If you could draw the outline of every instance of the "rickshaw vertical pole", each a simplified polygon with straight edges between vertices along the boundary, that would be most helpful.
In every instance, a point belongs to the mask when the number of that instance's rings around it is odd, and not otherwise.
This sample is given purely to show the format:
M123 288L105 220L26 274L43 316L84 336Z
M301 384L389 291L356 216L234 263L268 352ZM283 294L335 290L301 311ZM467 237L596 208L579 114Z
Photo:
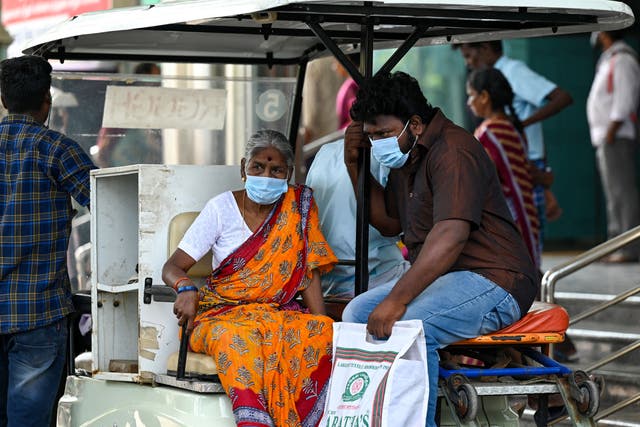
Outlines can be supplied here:
M292 108L289 141L294 151L296 150L299 127L300 117L302 106L302 94L308 61L307 58L303 58L299 64L294 99Z
M368 266L369 222L370 192L369 185L370 176L369 172L370 168L370 148L361 148L359 153L358 174L358 187L356 221L356 235L355 256L356 260L355 269L355 287L354 291L355 295L359 295L367 290L369 277ZM360 56L361 71L365 81L371 78L373 73L373 23L371 19L367 19L363 24L362 29ZM368 2L364 6L371 7L372 3Z

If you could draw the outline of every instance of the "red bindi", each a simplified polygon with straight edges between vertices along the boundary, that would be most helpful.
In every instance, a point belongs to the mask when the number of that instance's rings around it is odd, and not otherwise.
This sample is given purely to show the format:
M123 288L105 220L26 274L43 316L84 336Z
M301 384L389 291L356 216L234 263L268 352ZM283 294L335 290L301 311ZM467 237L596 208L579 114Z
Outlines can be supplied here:
M270 157L269 156L267 160L269 161L272 161L272 158Z

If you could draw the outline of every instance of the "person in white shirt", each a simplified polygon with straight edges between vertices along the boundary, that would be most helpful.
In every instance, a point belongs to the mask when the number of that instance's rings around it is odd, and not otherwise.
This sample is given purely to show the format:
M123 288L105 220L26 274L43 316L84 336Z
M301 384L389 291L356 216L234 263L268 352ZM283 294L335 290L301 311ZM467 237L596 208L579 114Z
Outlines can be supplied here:
M355 260L356 220L356 201L351 182L344 164L344 140L339 140L324 145L316 155L306 178L306 185L312 188L318 208L322 232L338 259ZM397 245L399 237L383 237L375 228L370 226L368 254L369 264L369 279L368 288L372 289L382 284L397 282L411 265L404 259ZM324 296L344 298L354 297L355 267L337 264L333 270L320 277ZM385 186L389 169L381 164L371 155L371 171L376 180Z
M587 115L590 131L591 141L596 151L596 159L605 195L607 211L607 228L609 239L640 224L640 209L639 194L636 182L636 170L635 166L638 139L637 120L638 103L640 99L640 69L637 53L622 40L623 33L619 31L597 33L597 44L603 52L597 63L595 76L587 100ZM606 258L607 262L637 262L640 249L637 245L629 245Z

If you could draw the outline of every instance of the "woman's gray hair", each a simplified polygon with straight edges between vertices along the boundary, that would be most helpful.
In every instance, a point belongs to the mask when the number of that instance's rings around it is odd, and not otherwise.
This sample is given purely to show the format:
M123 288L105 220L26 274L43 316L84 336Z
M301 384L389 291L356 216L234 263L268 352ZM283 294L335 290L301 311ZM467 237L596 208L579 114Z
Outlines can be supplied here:
M290 168L294 166L294 154L291 145L285 136L280 132L273 130L260 130L249 138L246 145L245 152L245 157L247 161L254 157L257 153L268 147L273 147L279 151L285 158L288 167Z

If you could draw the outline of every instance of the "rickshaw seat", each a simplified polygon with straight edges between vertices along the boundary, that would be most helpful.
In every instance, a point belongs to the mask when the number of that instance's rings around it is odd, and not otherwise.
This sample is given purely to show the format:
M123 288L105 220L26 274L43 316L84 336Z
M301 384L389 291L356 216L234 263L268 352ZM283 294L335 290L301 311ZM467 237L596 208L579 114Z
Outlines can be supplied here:
M186 232L195 219L199 214L199 212L183 212L173 217L169 223L168 238L168 252L169 256L174 252ZM204 278L208 277L212 269L212 254L210 250L204 257L194 264L188 272L189 277L196 278Z
M185 372L186 376L191 377L197 376L200 377L213 377L218 374L217 367L212 356L203 353L187 352L187 357L185 367ZM168 372L173 373L177 372L179 352L174 352L169 357L167 361L167 368Z
M538 344L549 344L558 343L564 341L565 333L569 325L569 316L565 309L559 305L536 301L532 305L527 314L518 321L509 326L491 334L483 335L473 338L460 341L450 345L451 346L490 345Z
M173 217L169 223L168 238L168 252L169 256L174 252L184 235L200 212L183 212ZM187 356L185 372L189 377L194 375L208 377L217 375L217 367L211 356L202 353L188 352ZM206 255L192 266L187 273L189 277L195 280L205 278L210 275L212 268L212 254L210 250ZM172 353L167 362L167 368L169 372L176 372L177 368L179 352Z

